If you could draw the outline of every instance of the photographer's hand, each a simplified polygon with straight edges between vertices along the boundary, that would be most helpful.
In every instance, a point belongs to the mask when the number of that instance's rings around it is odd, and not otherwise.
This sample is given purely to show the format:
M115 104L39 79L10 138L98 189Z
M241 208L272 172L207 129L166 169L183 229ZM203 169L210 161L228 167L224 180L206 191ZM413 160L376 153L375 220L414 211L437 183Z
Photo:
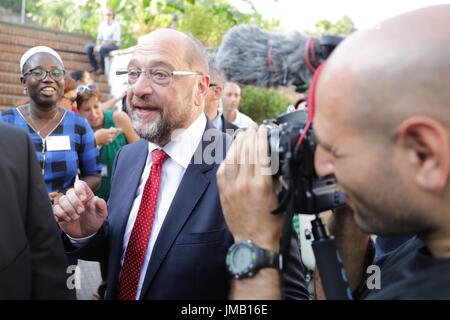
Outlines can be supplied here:
M228 226L236 241L251 239L256 245L269 250L279 252L280 237L283 224L283 214L274 215L269 212L277 207L278 199L274 190L275 186L272 175L268 174L270 170L270 160L268 153L267 128L263 125L259 128L254 123L244 133L240 133L229 149L227 156L217 172L218 187L224 216ZM232 298L239 299L275 299L281 297L279 274L277 270L266 268L261 270L252 278L233 280Z

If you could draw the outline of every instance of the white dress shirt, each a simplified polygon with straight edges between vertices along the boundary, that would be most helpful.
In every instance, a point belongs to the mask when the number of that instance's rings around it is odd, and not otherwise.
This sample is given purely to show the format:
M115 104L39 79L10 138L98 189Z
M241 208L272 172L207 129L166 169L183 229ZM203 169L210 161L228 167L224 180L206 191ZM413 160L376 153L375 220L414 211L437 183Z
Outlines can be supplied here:
M241 128L246 128L251 125L254 121L248 116L240 112L238 111L240 110L236 110L236 116L233 122L232 123L238 127Z
M154 219L151 233L140 275L136 299L139 298L153 248L157 239L158 235L175 194L194 153L201 141L206 124L206 116L203 112L186 130L162 148L170 157L163 163L160 183ZM145 167L141 176L140 182L137 189L126 227L123 240L123 255L121 258L121 266L123 266L126 250L138 212L145 184L149 176L152 163L152 159L151 152L156 149L162 149L157 145L149 141L148 153ZM69 237L71 241L74 245L79 246L88 240L91 236L83 239L74 239Z
M103 21L99 24L97 36L97 40L101 40L103 44L104 43L105 43L116 40L115 46L120 46L121 40L121 28L119 23L115 20L111 20L109 24L105 21Z

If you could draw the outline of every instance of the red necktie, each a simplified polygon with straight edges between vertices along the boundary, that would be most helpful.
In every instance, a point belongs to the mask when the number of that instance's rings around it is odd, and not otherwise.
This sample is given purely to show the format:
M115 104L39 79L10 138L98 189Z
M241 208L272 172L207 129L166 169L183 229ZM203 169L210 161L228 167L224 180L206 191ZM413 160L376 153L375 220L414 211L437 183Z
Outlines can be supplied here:
M151 232L155 211L161 175L162 164L169 156L162 150L156 149L152 151L152 163L150 175L146 182L138 212L127 247L120 281L119 300L135 300L136 298L141 270L143 263Z

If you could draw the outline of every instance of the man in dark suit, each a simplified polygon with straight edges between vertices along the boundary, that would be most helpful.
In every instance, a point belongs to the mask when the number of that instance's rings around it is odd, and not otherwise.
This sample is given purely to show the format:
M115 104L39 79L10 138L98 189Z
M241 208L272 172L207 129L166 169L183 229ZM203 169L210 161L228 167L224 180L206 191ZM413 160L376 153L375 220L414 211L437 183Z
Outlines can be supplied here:
M52 214L50 203L33 146L26 132L16 127L0 122L0 174L1 178L0 191L0 299L72 299L76 296L74 290L69 290L66 283L70 275L66 274L67 262Z
M111 193L107 207L104 201L94 196L91 190L81 181L54 205L54 213L62 228L69 237L64 237L66 249L77 257L88 260L108 261L108 282L106 299L226 299L230 292L230 281L225 262L226 253L233 241L222 214L215 175L219 164L223 158L229 137L213 127L202 111L209 86L208 65L201 48L195 40L175 30L162 29L141 37L127 69L117 72L127 74L129 85L127 101L134 128L143 139L121 149L116 156L111 183ZM284 290L286 298L307 298L298 250L294 247L283 276L285 283Z
M211 53L208 57L208 61L210 80L209 88L207 96L205 102L205 107L204 111L210 120L217 129L232 136L239 127L226 120L219 108L220 106L223 89L226 82L224 78L221 70L217 67L215 63L215 57Z

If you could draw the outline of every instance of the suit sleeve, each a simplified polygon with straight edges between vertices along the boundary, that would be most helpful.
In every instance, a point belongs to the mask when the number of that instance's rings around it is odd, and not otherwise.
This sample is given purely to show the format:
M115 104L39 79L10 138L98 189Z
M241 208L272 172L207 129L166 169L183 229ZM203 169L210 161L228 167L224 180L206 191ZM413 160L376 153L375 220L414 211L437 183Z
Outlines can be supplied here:
M104 223L100 230L91 238L87 244L82 247L78 248L74 246L66 235L62 232L62 239L66 253L77 258L89 261L95 261L104 262L108 260L109 248L109 223L107 218ZM111 185L113 184L117 162L122 150L121 148L117 153L113 164L111 181ZM110 209L108 205L108 212L110 212Z
M58 229L53 217L51 206L48 196L46 187L39 167L37 158L30 139L25 135L28 151L28 170L29 180L28 186L27 213L25 226L31 253L32 265L32 299L75 299L75 291L69 289L66 283L68 274L66 274L67 260L60 240L58 236Z

